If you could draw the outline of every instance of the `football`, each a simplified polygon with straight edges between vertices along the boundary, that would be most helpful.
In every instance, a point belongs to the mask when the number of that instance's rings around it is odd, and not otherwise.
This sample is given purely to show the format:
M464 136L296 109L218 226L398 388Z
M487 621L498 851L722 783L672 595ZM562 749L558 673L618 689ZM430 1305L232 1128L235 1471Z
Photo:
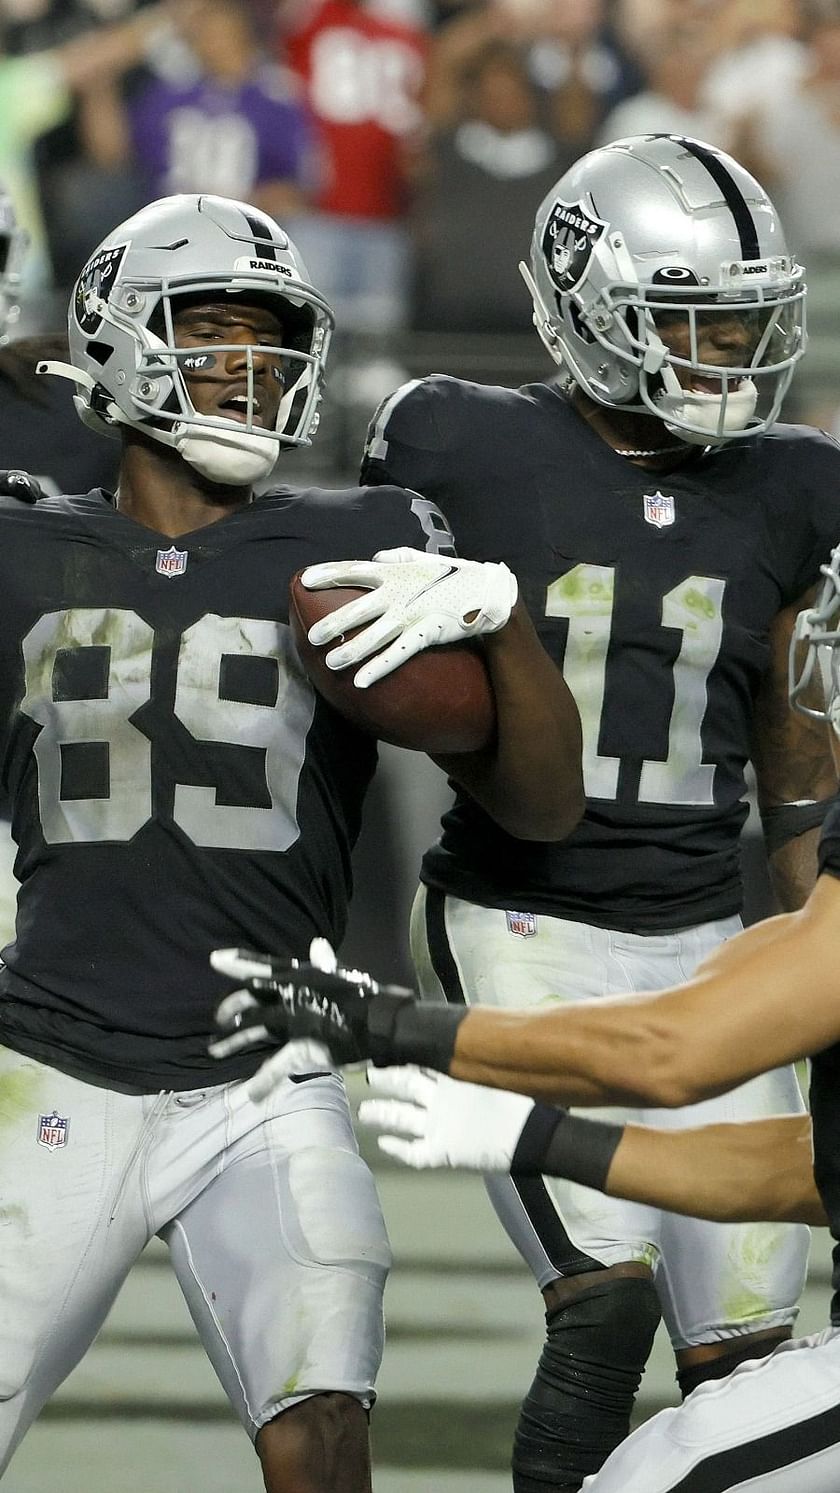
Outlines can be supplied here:
M308 641L308 630L317 621L365 592L357 588L340 587L314 591L303 586L297 573L290 584L289 611L291 629L299 654L311 682L328 703L356 726L382 740L406 748L434 754L464 753L479 750L491 742L495 729L495 703L487 669L480 647L469 641L432 647L412 657L390 674L362 691L353 684L353 676L360 665L335 672L326 665L325 655L339 640L316 648Z

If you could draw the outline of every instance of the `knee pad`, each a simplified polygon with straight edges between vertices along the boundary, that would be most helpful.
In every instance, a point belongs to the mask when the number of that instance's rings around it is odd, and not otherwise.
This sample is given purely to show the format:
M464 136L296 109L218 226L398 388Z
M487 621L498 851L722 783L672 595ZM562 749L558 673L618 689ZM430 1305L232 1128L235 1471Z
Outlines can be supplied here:
M716 1380L726 1377L742 1363L767 1356L791 1336L788 1331L780 1331L777 1335L757 1340L753 1337L747 1337L724 1353L678 1370L676 1377L683 1400L702 1383Z
M579 1488L585 1476L597 1471L617 1444L627 1435L634 1401L660 1318L658 1298L652 1280L640 1276L602 1279L547 1314L547 1337L533 1383L523 1403L515 1435L512 1467L514 1493L565 1493Z

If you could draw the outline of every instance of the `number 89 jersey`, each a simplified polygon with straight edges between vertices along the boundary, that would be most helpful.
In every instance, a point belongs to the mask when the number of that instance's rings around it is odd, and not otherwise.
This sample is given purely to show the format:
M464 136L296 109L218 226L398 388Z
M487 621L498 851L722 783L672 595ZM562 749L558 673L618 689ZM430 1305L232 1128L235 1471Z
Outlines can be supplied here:
M480 905L554 914L624 931L661 932L732 914L741 908L738 839L747 811L744 799L755 696L769 661L768 631L775 616L812 586L840 531L840 447L817 430L779 425L766 436L703 453L669 473L648 473L611 449L583 420L557 385L538 384L515 391L436 376L404 386L384 402L371 423L362 480L408 484L445 508L461 555L505 562L513 569L544 646L563 671L580 707L587 811L579 828L562 844L537 845L508 838L463 794L444 821L442 840L424 857L423 880Z
M412 493L348 491L271 494L175 541L132 522L102 493L50 499L31 509L8 499L0 508L0 752L3 786L10 797L20 882L16 942L6 949L0 983L0 1041L72 1072L149 1088L187 1088L244 1075L259 1059L215 1064L206 1053L214 1003L228 986L208 967L211 948L236 944L305 955L313 935L341 940L350 885L350 854L376 754L374 743L338 716L312 689L293 646L288 623L288 584L294 571L320 560L363 557L394 545L450 549L451 537L440 514Z

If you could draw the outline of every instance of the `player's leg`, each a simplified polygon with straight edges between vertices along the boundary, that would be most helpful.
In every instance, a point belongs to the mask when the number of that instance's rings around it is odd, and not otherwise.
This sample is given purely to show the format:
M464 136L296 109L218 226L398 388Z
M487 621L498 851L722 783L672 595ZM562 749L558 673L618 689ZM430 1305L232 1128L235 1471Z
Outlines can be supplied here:
M83 1356L98 1331L131 1265L147 1242L145 1220L133 1188L134 1167L155 1100L122 1095L81 1082L5 1048L0 1048L0 1181L2 1237L0 1268L0 1474L46 1401Z
M199 1333L225 1390L255 1444L268 1493L369 1493L370 1479L367 1417L383 1346L382 1295L391 1253L371 1173L358 1155L342 1081L333 1074L285 1084L259 1106L248 1100L243 1084L228 1086L191 1111L187 1095L171 1128L172 1195L190 1182L176 1177L190 1155L199 1185L160 1228ZM210 1140L216 1159L201 1178L195 1165L196 1147L205 1148Z
M699 1386L679 1408L662 1411L640 1428L614 1452L600 1472L584 1483L585 1493L734 1493L835 1493L840 1486L840 1340L835 1329L795 1342L785 1343L770 1356L741 1365L728 1378Z
M572 1493L627 1434L635 1396L660 1316L654 1284L659 1213L556 1180L491 1178L487 1189L500 1220L544 1292L547 1334L532 1384L523 1402L514 1442L513 1468L515 1493ZM412 949L422 990L431 998L470 999L488 1004L525 1006L556 998L600 995L604 989L632 988L622 966L611 958L605 932L551 918L480 908L421 888L412 917ZM608 1111L624 1120L629 1111Z
M791 1334L806 1276L809 1232L804 1226L761 1224L723 1225L663 1213L660 1240L662 1255L658 1284L663 1311L676 1354L680 1387L684 1396L705 1380L722 1377L744 1360L766 1354ZM685 1110L656 1114L655 1123L675 1128L702 1124L739 1122L782 1113L801 1112L804 1106L794 1072L788 1069L762 1075L734 1091ZM654 1113L648 1113L647 1120L654 1124Z

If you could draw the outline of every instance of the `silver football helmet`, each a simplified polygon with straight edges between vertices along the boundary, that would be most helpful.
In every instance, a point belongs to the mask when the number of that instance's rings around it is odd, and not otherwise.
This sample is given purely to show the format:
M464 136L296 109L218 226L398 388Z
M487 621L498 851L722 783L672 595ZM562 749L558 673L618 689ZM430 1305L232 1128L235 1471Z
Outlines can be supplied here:
M650 135L617 140L582 157L554 186L537 211L529 266L519 265L534 301L534 323L550 354L591 398L602 405L656 415L673 435L691 444L716 444L761 433L776 420L793 371L805 348L803 271L787 250L778 215L763 189L736 161L714 147L683 137ZM705 318L735 318L750 331L737 354L744 367L699 361ZM666 345L667 328L677 323L681 330L679 356Z
M71 364L43 363L38 370L70 378L78 387L73 401L84 422L102 430L127 425L172 448L210 480L238 485L253 483L269 475L283 445L308 445L317 424L325 360L333 326L332 311L310 281L293 242L269 216L243 203L210 195L179 195L152 202L116 229L93 253L79 276L70 304L68 321ZM176 347L174 317L183 298L223 299L228 294L274 304L283 328L282 345L258 348L260 353L275 358L283 391L273 429L260 425L254 381L254 349L247 349L247 391L239 418L198 414L191 400L185 375L211 369L229 345Z
M0 345L4 345L8 340L20 313L19 299L22 268L29 240L28 233L18 225L11 199L6 191L0 186Z
M789 699L793 708L814 719L828 722L840 736L840 544L832 551L829 563L821 566L823 580L813 607L801 611L796 618L789 649Z

